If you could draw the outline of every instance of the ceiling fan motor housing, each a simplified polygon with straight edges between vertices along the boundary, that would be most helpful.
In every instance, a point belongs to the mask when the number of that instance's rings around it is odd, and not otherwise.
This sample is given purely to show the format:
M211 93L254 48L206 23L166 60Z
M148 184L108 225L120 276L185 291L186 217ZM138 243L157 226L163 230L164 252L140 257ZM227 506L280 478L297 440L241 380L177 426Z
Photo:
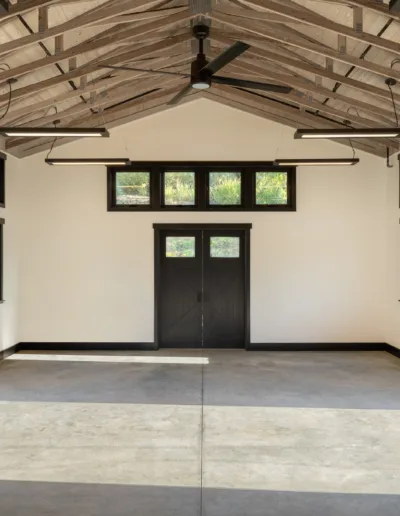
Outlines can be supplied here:
M209 35L209 27L202 24L198 24L193 27L193 34L195 38L199 41L199 52L195 61L191 65L191 84L192 88L199 89L206 89L211 87L211 74L207 71L200 71L210 62L207 60L203 50L203 42Z
M208 64L208 60L206 59L204 54L198 54L197 58L191 65L191 84L193 88L202 89L206 89L211 86L211 78L210 74L206 71L201 71L203 67Z

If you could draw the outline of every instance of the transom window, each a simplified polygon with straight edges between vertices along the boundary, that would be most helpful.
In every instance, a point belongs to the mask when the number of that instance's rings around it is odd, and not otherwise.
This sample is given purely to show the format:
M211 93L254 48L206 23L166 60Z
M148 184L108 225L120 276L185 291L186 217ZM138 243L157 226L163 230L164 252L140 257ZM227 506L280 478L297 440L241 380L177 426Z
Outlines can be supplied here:
M125 167L108 167L108 211L296 211L296 167L278 167L269 162L154 162L138 162L133 165Z

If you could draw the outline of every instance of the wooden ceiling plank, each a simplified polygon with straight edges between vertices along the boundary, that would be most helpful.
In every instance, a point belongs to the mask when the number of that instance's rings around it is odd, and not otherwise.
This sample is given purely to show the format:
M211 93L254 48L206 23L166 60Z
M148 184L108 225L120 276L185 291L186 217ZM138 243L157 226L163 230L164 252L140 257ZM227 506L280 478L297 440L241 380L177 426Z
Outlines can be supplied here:
M73 30L80 29L90 25L99 20L106 20L124 12L132 11L134 8L145 7L150 3L145 0L134 0L133 4L131 0L125 0L124 3L115 5L114 0L110 0L105 4L103 4L101 10L97 7L83 14L56 26L40 31L40 22L39 25L39 32L25 36L1 45L0 46L0 56L14 51L18 51L30 45L42 42L46 40ZM39 21L43 10L47 10L47 7L39 9Z
M355 20L356 26L359 27L357 30L336 22L316 13L309 11L306 13L297 10L298 3L291 2L292 6L288 6L266 0L246 0L246 3L251 6L257 7L272 13L281 15L285 17L289 20L299 20L311 26L331 31L351 38L366 44L369 44L390 52L396 53L400 53L400 44L362 31L362 19L356 10Z
M186 12L174 14L161 20L152 21L135 28L123 29L119 34L115 34L111 37L102 38L96 41L88 40L66 50L58 55L47 56L44 58L22 65L10 70L0 73L0 81L5 81L11 78L15 78L33 72L77 55L111 45L123 39L135 37L141 37L158 29L168 27L182 21L188 21L191 17L187 10Z
M285 37L277 33L270 33L266 36L264 31L254 27L243 20L238 20L232 21L229 17L214 12L208 15L217 22L243 30L271 40L275 40L285 44L305 50L330 58L337 60L384 77L392 77L400 80L400 70L391 69L347 54L342 55L337 50L305 41L298 38L290 37Z
M381 120L386 126L394 126L392 112L372 104L357 100L351 97L351 98L317 84L309 82L297 77L289 77L277 74L271 71L269 73L270 78L280 82L284 82L294 88L300 89L305 92L312 92L319 95L346 103L350 107L355 107L373 115ZM246 61L246 58L242 57L240 61Z
M83 75L93 72L98 71L99 58L96 58L78 69L68 72L63 75L56 76L42 81L38 83L19 88L13 91L13 98L14 100L23 98L63 83L67 81L79 78ZM139 59L161 50L170 50L184 42L190 40L190 35L186 34L181 36L173 37L168 40L159 41L150 45L146 45L136 50L132 50L115 56L113 51L113 56L106 63L114 65L135 59ZM8 102L9 95L6 93L0 96L0 105Z
M30 11L43 7L49 6L56 3L60 0L23 0L25 1L20 1L16 4L10 4L8 14L3 14L5 15L0 16L0 21L7 20L13 17L24 14Z
M104 98L98 98L91 103L97 107L105 107L121 101L143 93L152 89L164 87L170 84L179 82L179 78L164 75L157 77L145 78L138 81L129 81L108 91L108 97ZM92 105L80 103L54 114L43 117L20 124L19 127L25 126L30 127L45 126L57 120L61 120L84 113L94 107ZM95 90L90 92L91 99L93 94L97 94Z
M166 10L156 10L125 14L125 15L119 13L113 17L100 20L95 23L90 23L90 26L100 26L120 24L136 23L136 22L160 18L164 17L168 14L178 13L186 10L186 7L177 7Z
M33 113L44 110L53 105L57 105L61 104L65 101L73 99L81 95L95 91L104 90L122 83L132 82L133 80L137 80L146 76L145 72L128 72L121 71L118 76L102 80L96 79L89 82L85 89L73 90L51 98L26 106L19 108L15 108L11 107L8 115L4 118L3 122L8 124L11 122L22 118ZM152 68L157 69L161 65L165 65L167 59L169 67L175 66L192 58L191 53L182 54L173 58L167 56L171 53L170 49L166 49L161 56L156 59L151 61Z
M215 9L215 11L234 17L244 18L253 20L262 21L273 23L288 23L288 19L286 17L279 15L275 15L271 13L260 12L249 9L237 8L232 8L224 6ZM295 23L306 24L300 20L297 20L292 22Z
M363 117L354 116L346 112L333 108L314 99L307 99L307 95L297 91L287 95L282 94L280 95L272 92L266 93L262 93L262 95L274 98L276 98L285 102L292 102L299 106L307 107L316 112L324 112L339 119L337 122L343 126L343 120L349 120L357 124L352 126L353 128L364 127L368 127L373 128L377 126L377 122L373 120ZM244 70L251 72L256 71L258 67L241 62L240 65ZM389 142L393 146L397 145L397 140L388 139L384 141L389 145ZM390 120L386 120L386 126L392 127L393 125ZM269 72L269 77L276 79L277 75ZM379 139L375 142L379 144L383 141ZM318 85L314 88L318 90Z
M351 6L362 7L379 14L387 17L391 19L399 21L400 19L400 13L396 13L395 11L389 11L389 5L376 0L339 0L341 2L343 1L343 6ZM338 2L338 0L334 0L334 4ZM326 1L329 3L329 0Z
M346 77L328 70L315 64L309 64L294 58L287 57L276 54L268 50L269 46L248 40L252 42L251 48L245 54L253 54L271 61L297 68L304 71L316 74L339 83L341 83L364 93L369 93L375 96L391 101L390 92L364 82L358 81L349 77ZM227 45L232 44L232 40L225 38L214 31L213 34L213 38ZM400 94L394 93L394 97L396 101L400 102Z
M315 99L310 100L309 96L298 90L288 94L281 94L274 92L263 92L262 95L264 95L285 101L294 103L300 106L303 106L313 110L327 113L340 119L340 123L345 119L353 122L357 125L366 127L375 128L377 125L376 121L365 117L356 116L344 111L336 109ZM256 67L241 61L237 66L245 72L255 72ZM273 78L269 72L265 70L264 75L269 78Z

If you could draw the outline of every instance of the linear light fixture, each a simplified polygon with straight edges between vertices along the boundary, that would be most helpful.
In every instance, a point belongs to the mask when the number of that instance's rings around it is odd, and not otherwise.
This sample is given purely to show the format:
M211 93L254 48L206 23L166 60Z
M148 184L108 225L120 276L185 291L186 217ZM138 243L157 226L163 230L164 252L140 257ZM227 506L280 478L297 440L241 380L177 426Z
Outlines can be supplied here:
M396 127L394 128L379 128L371 129L373 128L359 129L323 129L319 130L309 129L298 129L295 133L293 138L298 139L333 138L331 139L340 138L377 138L400 137L400 127Z
M131 164L131 161L127 158L99 158L91 159L93 158L61 159L56 159L48 158L44 160L48 165L57 166L90 165L95 165L118 166L127 166Z
M11 127L0 127L0 135L10 137L87 137L109 137L109 133L106 128L65 128L51 127L47 128Z
M322 159L276 159L274 162L275 165L282 166L307 166L330 165L334 166L347 165L355 165L360 162L359 158L326 158Z

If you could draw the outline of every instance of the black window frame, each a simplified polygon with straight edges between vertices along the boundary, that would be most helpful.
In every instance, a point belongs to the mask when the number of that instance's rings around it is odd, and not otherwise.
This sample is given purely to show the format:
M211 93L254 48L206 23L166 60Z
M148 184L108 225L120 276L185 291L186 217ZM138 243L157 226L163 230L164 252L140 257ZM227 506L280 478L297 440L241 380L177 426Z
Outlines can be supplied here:
M191 162L149 162L141 161L125 167L107 167L107 210L112 212L161 211L202 211L240 212L263 211L296 211L296 166L277 166L270 162L253 161L249 162L239 162L235 161L229 162L214 161L202 162L197 161ZM117 172L150 172L150 205L117 205L116 200L116 176ZM241 172L241 187L242 205L209 205L209 172ZM165 172L195 172L195 205L163 205L164 199L163 189ZM256 205L256 172L285 172L287 176L287 182L288 200L287 204L261 205Z
M0 208L5 208L5 201L6 203L5 194L5 182L6 168L6 164L7 156L4 154L0 152Z
M4 303L4 263L3 242L3 232L4 234L3 228L5 223L5 219L4 218L0 218L0 303Z
M183 167L181 162L180 166L172 167L174 166L167 166L160 168L159 175L160 188L159 193L160 208L164 211L197 211L199 206L200 189L199 180L199 175L196 170L192 170L192 168L185 165ZM164 188L165 184L165 174L174 172L178 173L182 173L187 172L194 173L194 205L165 204L165 192Z
M205 173L206 205L206 209L212 211L235 211L239 208L242 212L245 205L246 194L245 181L245 172L243 168L239 166L221 166L210 169L212 168L206 170ZM233 205L214 204L210 204L210 188L209 173L217 173L219 172L240 173L241 181L241 203Z

